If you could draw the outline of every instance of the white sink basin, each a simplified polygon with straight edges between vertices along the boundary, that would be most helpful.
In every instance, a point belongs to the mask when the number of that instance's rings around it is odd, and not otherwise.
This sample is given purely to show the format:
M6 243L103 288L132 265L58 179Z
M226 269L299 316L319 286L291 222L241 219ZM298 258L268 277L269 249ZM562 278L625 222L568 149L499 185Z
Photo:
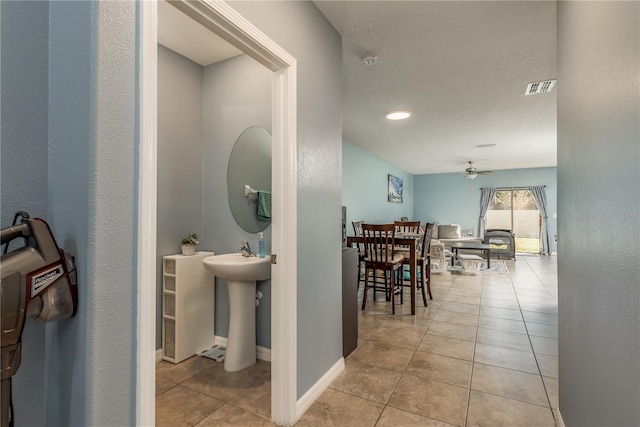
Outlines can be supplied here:
M229 331L227 341L227 348L224 363L224 369L229 372L239 371L256 363L256 281L266 280L270 278L271 268L271 256L263 258L255 257L243 257L241 253L229 253L231 254L216 255L208 257L203 260L203 267L215 276L227 280L227 284L229 300Z
M270 278L271 268L271 256L263 258L255 257L245 257L240 253L230 253L228 254L216 255L208 257L203 260L203 264L206 270L218 277L230 280L246 282L266 280Z

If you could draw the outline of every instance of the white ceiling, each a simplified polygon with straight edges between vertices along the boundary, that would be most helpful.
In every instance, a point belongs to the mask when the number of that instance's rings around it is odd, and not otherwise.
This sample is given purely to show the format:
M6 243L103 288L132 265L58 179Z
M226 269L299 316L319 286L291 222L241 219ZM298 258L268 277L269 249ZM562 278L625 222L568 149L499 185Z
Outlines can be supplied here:
M524 96L527 83L556 78L556 2L550 1L315 1L316 5L343 37L343 138L413 174L463 172L471 159L479 170L488 170L556 166L556 89L546 94ZM385 113L395 109L409 109L413 115L405 121L388 121ZM368 52L378 56L377 64L367 68L360 59ZM498 144L492 148L478 148L483 144Z
M493 170L556 166L556 89L547 94L524 96L527 83L556 78L556 1L326 1L322 0L313 2L343 37L343 137L350 142L413 174L463 172L471 159L478 170ZM239 55L239 51L164 1L158 1L158 37L159 43L204 66ZM409 109L413 114L408 120L388 121L385 113L395 109ZM360 60L368 52L379 57L375 65L367 67ZM492 148L478 148L487 144L498 144Z
M158 43L188 58L201 66L207 66L242 54L242 52L231 45L200 24L195 21L165 1L158 1Z

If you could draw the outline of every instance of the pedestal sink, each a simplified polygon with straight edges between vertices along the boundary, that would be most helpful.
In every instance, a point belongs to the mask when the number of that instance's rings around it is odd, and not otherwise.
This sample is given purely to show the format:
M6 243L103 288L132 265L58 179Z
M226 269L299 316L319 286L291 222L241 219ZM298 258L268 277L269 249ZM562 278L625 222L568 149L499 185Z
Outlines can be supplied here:
M254 257L245 257L240 253L231 253L207 257L203 261L203 266L207 271L220 278L227 279L230 311L229 328L227 347L224 364L225 371L232 372L241 370L256 363L256 330L255 325L256 303L256 281L269 279L271 271L270 256L264 258Z

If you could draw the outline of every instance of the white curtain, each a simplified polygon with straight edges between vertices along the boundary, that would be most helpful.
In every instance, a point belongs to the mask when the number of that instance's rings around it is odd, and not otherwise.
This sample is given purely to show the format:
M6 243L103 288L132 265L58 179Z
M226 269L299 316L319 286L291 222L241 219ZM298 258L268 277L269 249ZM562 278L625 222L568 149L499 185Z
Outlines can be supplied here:
M479 223L479 237L484 239L484 235L486 226L486 214L490 204L496 192L496 188L481 188L480 212Z
M529 187L535 199L537 208L540 212L541 220L541 239L540 248L541 254L550 254L550 240L548 227L547 214L547 205L545 187L543 186L535 186Z

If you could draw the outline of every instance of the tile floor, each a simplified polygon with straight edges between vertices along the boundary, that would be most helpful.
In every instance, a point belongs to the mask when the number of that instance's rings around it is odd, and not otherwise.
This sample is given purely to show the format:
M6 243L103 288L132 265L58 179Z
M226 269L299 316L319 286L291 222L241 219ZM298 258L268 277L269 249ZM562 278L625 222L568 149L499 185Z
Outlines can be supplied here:
M369 301L367 309L359 314L359 347L345 360L345 370L301 418L296 426L479 426L554 426L554 411L558 408L557 351L557 257L519 256L517 262L507 261L509 274L485 273L474 276L445 274L432 276L433 299L426 308L417 297L416 315L411 317L407 300L392 317L389 303ZM194 357L178 365L161 362L157 368L156 420L158 426L270 425L270 364L262 362L240 373L226 374L221 364L202 358Z

